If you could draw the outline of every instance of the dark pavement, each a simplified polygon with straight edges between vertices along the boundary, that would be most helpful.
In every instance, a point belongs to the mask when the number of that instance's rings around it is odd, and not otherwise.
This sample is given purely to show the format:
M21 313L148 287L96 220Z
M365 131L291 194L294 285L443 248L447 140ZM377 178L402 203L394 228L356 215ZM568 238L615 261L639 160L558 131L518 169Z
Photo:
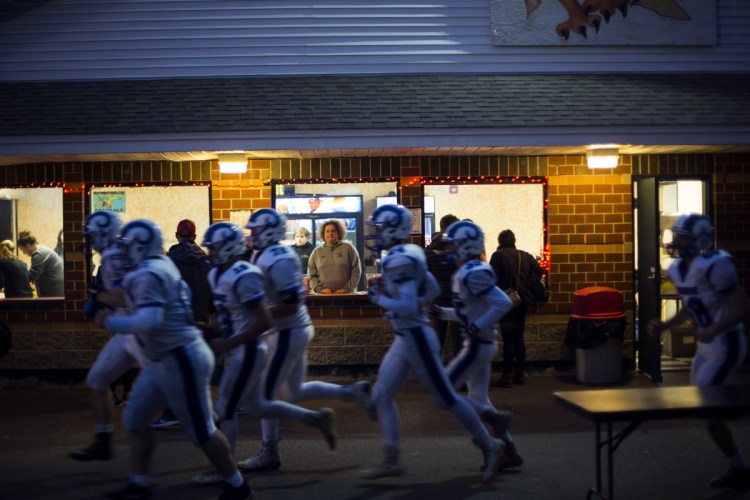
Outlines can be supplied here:
M358 478L357 471L379 462L381 445L378 423L369 421L357 406L337 401L306 402L307 407L331 406L337 411L338 450L330 453L317 431L295 423L282 423L282 468L278 471L247 475L258 499L306 500L353 499L583 499L594 482L594 423L558 405L551 394L555 391L621 387L649 387L654 385L642 375L626 373L620 383L596 386L579 383L573 372L548 370L531 374L526 385L508 389L492 388L491 397L497 406L516 413L510 432L527 463L519 470L501 472L491 482L483 484L480 472L481 454L471 443L468 435L449 412L437 409L417 381L409 381L398 399L402 422L402 459L407 471L404 476L371 481ZM121 408L114 408L117 431L115 459L107 462L80 463L67 458L67 453L89 443L93 425L89 391L79 385L65 386L4 379L0 384L0 499L78 499L101 498L105 492L123 487L127 474L127 442L120 422ZM698 420L645 422L619 446L615 455L616 499L728 499L750 498L750 491L718 490L708 487L709 478L725 471L726 463ZM208 468L202 453L178 430L160 430L152 469L155 482L154 499L193 499L216 498L221 488L191 486L189 477ZM259 423L241 416L241 436L236 457L241 460L258 451ZM750 420L746 419L731 424L746 457L750 458ZM688 384L687 371L666 372L663 386ZM325 380L352 383L353 378L330 376ZM750 373L743 372L737 380L750 383Z

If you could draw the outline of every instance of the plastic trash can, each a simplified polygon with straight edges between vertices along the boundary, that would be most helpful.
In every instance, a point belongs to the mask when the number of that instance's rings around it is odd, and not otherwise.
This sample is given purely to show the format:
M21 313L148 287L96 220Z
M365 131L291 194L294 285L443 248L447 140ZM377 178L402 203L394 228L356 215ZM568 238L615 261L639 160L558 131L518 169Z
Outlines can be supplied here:
M576 349L576 379L584 383L603 384L617 382L622 378L622 344L626 322L621 291L607 287L587 287L573 293L573 312L570 316L566 336L565 345Z

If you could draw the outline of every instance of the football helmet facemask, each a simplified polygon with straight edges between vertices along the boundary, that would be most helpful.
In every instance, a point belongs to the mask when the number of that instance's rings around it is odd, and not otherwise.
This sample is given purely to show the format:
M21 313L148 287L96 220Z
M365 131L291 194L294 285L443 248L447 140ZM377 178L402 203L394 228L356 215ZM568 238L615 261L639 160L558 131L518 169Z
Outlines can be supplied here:
M131 269L134 268L147 258L163 254L163 242L161 230L154 222L144 219L136 219L124 225L121 232L121 237L117 244L121 246L126 257L126 266Z
M691 258L709 251L713 246L713 226L706 216L698 214L687 214L679 217L671 227L673 239L672 242L666 245L667 254L674 258Z
M484 251L484 234L481 228L473 222L465 221L461 221L451 224L447 229L443 240L446 244L450 260L461 262L465 262L479 257Z
M209 257L215 265L222 265L228 262L233 258L244 254L246 250L245 239L243 231L237 225L230 222L218 222L211 225L206 231L201 245L215 251Z
M109 210L100 210L92 213L86 219L82 235L86 244L96 251L100 253L112 245L118 236L123 226L123 223L119 215Z
M251 230L251 234L249 238L255 250L259 250L284 239L286 232L286 219L284 215L280 214L275 209L266 208L255 211L250 217L245 227Z
M373 245L366 245L368 249L378 252L382 250L387 249L409 238L411 231L412 220L411 215L408 209L401 205L392 205L391 204L381 206L374 211L367 223L368 226L374 228L374 234L366 235L365 240L374 241Z

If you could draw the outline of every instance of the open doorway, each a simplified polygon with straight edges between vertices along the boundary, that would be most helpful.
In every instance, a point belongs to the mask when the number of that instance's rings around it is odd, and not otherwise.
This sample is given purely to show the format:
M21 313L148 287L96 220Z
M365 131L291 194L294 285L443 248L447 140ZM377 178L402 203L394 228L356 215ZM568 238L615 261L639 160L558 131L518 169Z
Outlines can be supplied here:
M689 324L665 333L659 338L652 338L645 333L645 325L654 318L664 319L672 316L681 306L675 289L666 278L666 272L673 259L666 254L665 245L672 240L671 226L681 214L697 213L709 216L709 179L704 177L686 178L664 177L635 177L633 183L634 213L634 224L635 308L634 315L636 319L635 342L637 368L656 382L662 381L662 370L683 370L689 368L695 345L693 331Z

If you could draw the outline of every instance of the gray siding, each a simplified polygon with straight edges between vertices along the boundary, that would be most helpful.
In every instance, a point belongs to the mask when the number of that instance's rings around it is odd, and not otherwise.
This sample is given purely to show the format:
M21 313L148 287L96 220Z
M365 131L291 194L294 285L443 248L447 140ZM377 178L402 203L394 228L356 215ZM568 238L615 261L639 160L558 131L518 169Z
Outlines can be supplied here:
M746 0L718 0L719 45L715 46L563 47L500 47L491 45L489 0L447 0L443 2L375 3L328 0L209 1L201 0L21 0L0 4L0 81L53 80L79 80L184 77L346 74L471 73L600 73L643 72L734 72L750 70L750 3Z

